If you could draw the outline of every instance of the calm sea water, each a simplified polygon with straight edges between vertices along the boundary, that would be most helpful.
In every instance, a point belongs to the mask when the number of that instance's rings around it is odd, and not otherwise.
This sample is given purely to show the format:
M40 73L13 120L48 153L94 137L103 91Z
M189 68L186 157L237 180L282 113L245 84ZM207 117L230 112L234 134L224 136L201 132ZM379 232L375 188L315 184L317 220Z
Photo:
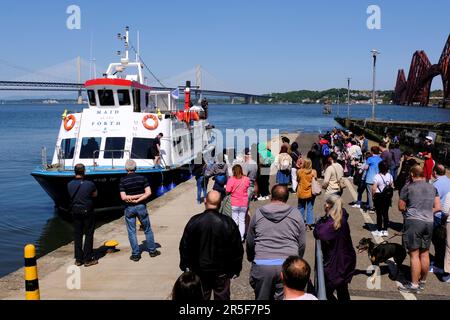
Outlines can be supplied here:
M59 127L62 113L65 108L81 110L81 106L53 105L0 105L0 277L21 267L23 263L23 246L28 243L35 243L39 254L44 254L72 240L70 224L54 214L53 203L30 174L33 169L41 164L40 151L42 146L47 147L49 160L51 157ZM333 115L322 115L322 106L310 105L210 105L210 122L220 129L269 129L273 128L291 132L322 132L337 126L333 118L337 113L337 107L333 105ZM377 118L397 120L440 121L450 121L450 110L380 105L377 109ZM368 118L371 114L371 106L360 105L351 107L351 117L360 118ZM346 115L347 106L340 106L340 115Z

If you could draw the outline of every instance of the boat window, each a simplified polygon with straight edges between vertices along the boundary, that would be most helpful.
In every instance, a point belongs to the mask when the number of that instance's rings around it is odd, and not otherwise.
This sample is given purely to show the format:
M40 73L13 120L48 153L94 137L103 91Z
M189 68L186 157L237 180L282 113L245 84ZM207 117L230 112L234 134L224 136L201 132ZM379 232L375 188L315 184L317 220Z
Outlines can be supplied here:
M95 91L93 90L89 90L87 91L88 95L89 103L91 106L95 106L96 104L96 100Z
M157 101L156 95L150 95L149 100L149 107L152 109L156 109L157 103L156 99Z
M105 106L114 106L114 100L113 91L111 90L98 90L98 93L100 105Z
M64 159L73 159L76 141L75 137L70 139L63 139L61 142L61 148L62 154Z
M125 137L109 137L107 138L106 138L104 154L104 158L107 159L118 159L123 158L125 142Z
M117 90L119 105L130 105L131 101L130 102L130 97L129 90L125 90L121 89L123 90Z
M165 95L161 94L157 96L158 101L157 102L157 106L162 110L170 110L169 105L169 100L168 95Z
M82 144L79 158L82 159L91 159L95 158L96 160L99 156L99 152L101 143L101 138L99 137L86 137L82 139Z
M133 89L133 94L135 103L134 104L134 112L141 112L141 96L140 98L141 91L139 90Z
M148 138L133 138L131 154L131 158L136 159L154 159L154 155L152 151L153 143L154 143L154 139Z

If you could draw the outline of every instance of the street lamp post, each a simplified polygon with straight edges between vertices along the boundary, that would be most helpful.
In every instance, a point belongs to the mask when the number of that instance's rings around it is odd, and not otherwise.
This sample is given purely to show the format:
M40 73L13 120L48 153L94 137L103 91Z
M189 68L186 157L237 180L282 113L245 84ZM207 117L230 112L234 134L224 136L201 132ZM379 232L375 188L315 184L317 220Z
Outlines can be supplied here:
M371 51L373 59L373 83L372 102L372 119L375 120L375 85L376 67L376 60L377 56L379 53L380 52L375 49L371 50Z
M339 92L338 94L337 109L337 115L338 119L339 117L340 111L339 113L340 109L339 104L340 99L339 96Z
M347 117L349 120L350 116L350 80L351 78L349 77L347 78L348 86L347 103Z

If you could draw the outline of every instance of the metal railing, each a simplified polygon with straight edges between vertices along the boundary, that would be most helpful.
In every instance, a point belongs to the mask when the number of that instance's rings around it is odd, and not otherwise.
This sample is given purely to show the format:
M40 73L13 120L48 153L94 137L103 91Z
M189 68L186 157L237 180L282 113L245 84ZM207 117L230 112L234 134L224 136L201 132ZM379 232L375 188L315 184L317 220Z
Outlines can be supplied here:
M47 160L47 149L44 145L41 149L41 164L43 168L47 168L48 163Z
M315 268L314 281L314 285L316 296L319 300L327 300L325 283L323 263L323 256L322 251L321 244L320 240L315 240Z
M119 157L116 158L118 161L118 159L122 159L124 158L124 154L127 153L128 154L128 158L130 158L131 151L129 150L122 150L105 149L101 150L95 150L93 153L93 159L92 157L93 163L93 170L95 170L95 168L99 165L96 163L96 159L100 158L99 157L100 152L106 153L104 152L110 152L111 154L111 169L114 169L114 162L115 158L114 158L115 153L119 153ZM103 157L103 160L105 160L108 158ZM97 154L97 158L96 156Z

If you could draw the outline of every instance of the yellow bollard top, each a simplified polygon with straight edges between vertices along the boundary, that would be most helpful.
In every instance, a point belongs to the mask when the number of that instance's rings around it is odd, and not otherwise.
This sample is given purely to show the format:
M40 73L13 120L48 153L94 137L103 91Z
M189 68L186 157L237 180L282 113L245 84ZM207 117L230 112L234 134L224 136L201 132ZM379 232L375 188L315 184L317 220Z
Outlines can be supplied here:
M36 250L34 245L32 244L27 244L24 248L24 257L27 258L34 258L36 255Z
M115 240L109 240L105 242L104 245L104 246L109 247L114 247L118 246L119 243Z

